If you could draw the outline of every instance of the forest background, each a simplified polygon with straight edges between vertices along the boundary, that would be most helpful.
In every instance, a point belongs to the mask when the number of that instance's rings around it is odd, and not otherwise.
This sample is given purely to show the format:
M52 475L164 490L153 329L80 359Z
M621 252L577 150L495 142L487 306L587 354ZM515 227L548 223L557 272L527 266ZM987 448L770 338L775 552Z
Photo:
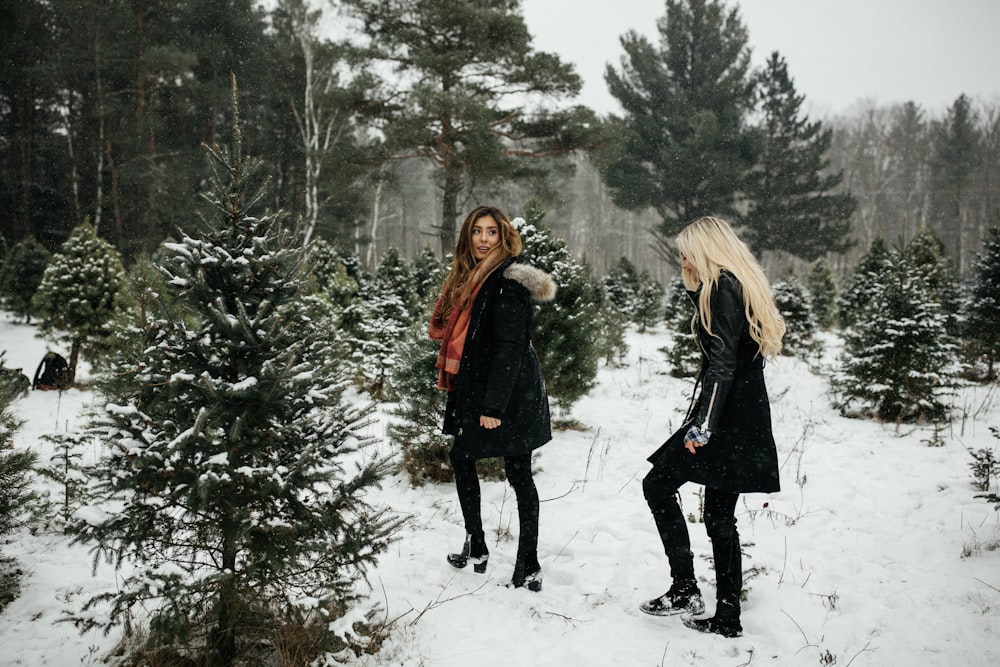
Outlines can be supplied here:
M877 236L900 246L928 226L941 239L959 274L970 267L997 215L1000 174L1000 103L960 96L943 115L932 116L915 103L883 106L863 102L849 113L819 120L807 119L783 58L776 52L759 71L749 67L748 37L736 3L666 2L658 45L633 32L621 36L622 53L608 53L607 85L625 112L600 116L573 102L581 81L558 55L534 51L517 2L374 2L343 0L324 5L344 40L334 41L314 4L285 0L264 7L252 0L79 1L5 3L0 84L0 232L9 248L31 236L53 252L85 218L118 249L127 265L198 222L191 212L209 174L201 144L214 145L226 131L231 72L239 82L247 149L266 161L272 180L267 207L300 215L309 236L323 237L371 270L390 247L411 259L427 246L443 257L463 212L482 202L498 203L518 215L533 198L548 211L546 223L599 276L624 257L664 285L677 269L662 259L678 223L704 213L721 213L743 227L775 277L797 273L822 254L842 276ZM681 67L675 61L689 44L710 44ZM819 209L791 213L821 199ZM637 174L651 174L646 192Z

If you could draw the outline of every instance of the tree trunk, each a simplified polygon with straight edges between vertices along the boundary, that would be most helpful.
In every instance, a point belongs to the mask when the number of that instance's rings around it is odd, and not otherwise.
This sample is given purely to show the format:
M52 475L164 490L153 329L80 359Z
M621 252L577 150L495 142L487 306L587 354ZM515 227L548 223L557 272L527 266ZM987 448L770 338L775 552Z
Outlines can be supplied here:
M71 347L68 374L68 382L67 386L72 386L75 382L76 371L80 353L81 342L78 338L74 338L71 343Z
M443 257L454 250L455 244L456 221L458 216L457 201L462 186L462 171L460 166L446 165L442 203L442 213L441 226L439 232L439 238L441 246L441 256Z
M236 548L235 529L228 520L223 520L222 566L223 578L220 586L218 608L218 623L214 633L213 642L221 664L227 666L232 665L236 658L235 616L237 609L235 582L236 560Z

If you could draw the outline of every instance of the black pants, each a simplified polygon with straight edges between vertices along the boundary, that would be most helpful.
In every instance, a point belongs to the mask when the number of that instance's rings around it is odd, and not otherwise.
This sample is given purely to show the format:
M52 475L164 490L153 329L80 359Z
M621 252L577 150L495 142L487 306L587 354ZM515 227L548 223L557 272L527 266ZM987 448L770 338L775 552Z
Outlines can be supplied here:
M735 516L735 508L739 494L725 491L706 486L704 516L707 533L711 541L716 573L717 595L717 615L730 616L738 620L740 606L740 594L742 587L742 567L740 546ZM687 524L678 500L678 488L688 480L680 479L664 466L655 466L643 480L643 490L670 565L673 583L695 581L693 561Z
M539 500L531 470L531 453L504 458L507 479L515 493L518 508L519 528L519 537L515 570L530 574L540 569L537 557L539 514ZM485 539L481 515L481 491L474 461L452 459L451 461L454 472L457 491L467 533L472 536L472 555L482 555L485 551Z

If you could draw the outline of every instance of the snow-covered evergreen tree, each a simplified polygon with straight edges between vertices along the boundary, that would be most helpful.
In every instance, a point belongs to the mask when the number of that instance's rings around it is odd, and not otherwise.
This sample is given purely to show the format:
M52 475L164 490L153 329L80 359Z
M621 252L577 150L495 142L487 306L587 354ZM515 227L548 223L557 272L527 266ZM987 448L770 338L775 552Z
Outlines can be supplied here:
M773 290L776 304L783 317L787 327L783 342L782 353L792 355L808 355L817 351L818 345L815 336L818 326L813 310L811 294L799 280L792 276L774 283Z
M635 301L640 285L639 273L635 266L625 257L621 257L616 264L608 273L603 281L606 298L631 320L635 309Z
M32 469L36 459L35 453L28 450L14 449L13 436L22 424L11 406L15 399L14 388L0 382L0 547L6 543L6 537L25 522L30 516L29 510L37 498L32 486ZM13 558L5 555L0 550L0 611L18 595L21 572ZM4 355L0 351L0 367L3 366Z
M832 381L837 394L836 404L844 414L871 415L885 421L940 420L946 417L948 409L942 398L953 381L955 345L945 329L946 318L937 302L929 296L925 274L908 263L905 258L897 254L888 272L869 285L866 292L870 301L844 335L845 348L839 360L840 366Z
M33 237L29 236L13 246L8 253L0 271L0 300L5 308L24 318L26 323L30 323L31 317L34 312L32 300L37 290L50 257L49 252Z
M446 264L439 260L432 249L425 246L413 259L411 264L412 272L415 282L418 301L422 304L421 313L429 318L446 276Z
M871 302L871 293L882 283L893 269L897 253L888 247L880 235L874 239L865 254L859 260L838 299L838 319L842 327L849 327L862 317Z
M371 296L392 294L398 297L409 316L406 321L407 325L416 319L423 309L424 304L419 301L418 297L416 280L408 262L402 258L398 250L394 247L390 247L383 256L375 272L372 283Z
M326 296L336 308L345 308L359 299L360 285L349 273L347 266L344 260L333 245L323 239L319 238L311 242L308 249L311 270L311 274L316 282L318 290Z
M534 310L534 341L550 398L563 414L568 414L572 404L587 393L594 384L597 375L599 311L593 299L590 283L584 266L575 260L562 239L555 238L541 226L545 213L538 205L530 202L526 212L528 220L517 218L513 223L522 236L525 255L536 265L551 274L558 287L554 301Z
M309 319L304 301L305 265L301 240L275 214L256 217L250 213L264 191L250 188L260 163L242 155L237 117L231 147L211 150L214 192L206 196L216 215L202 234L165 245L170 254L162 268L186 318L161 317L145 324L146 348L141 364L124 358L114 370L119 382L101 385L107 401L88 429L109 451L93 469L100 501L80 511L79 539L119 567L128 561L116 588L90 599L76 617L82 628L132 623L132 612L149 611L149 638L153 647L184 643L201 664L232 665L238 656L247 664L268 664L275 641L287 627L318 633L321 652L334 646L337 639L328 629L330 621L346 613L361 594L358 579L386 546L396 523L385 510L369 506L364 495L388 471L388 463L367 453L370 407L349 405L341 396L347 382L331 354L331 323ZM99 602L110 603L110 613L93 613Z
M837 289L836 280L831 266L825 257L820 257L811 266L806 281L812 300L813 312L820 327L826 329L832 327L836 321L836 311Z
M701 366L701 353L696 337L691 328L694 307L681 277L674 277L668 286L666 294L666 313L668 325L673 331L671 343L664 350L671 365L670 374L675 377L697 377Z
M964 336L968 343L968 354L975 359L981 359L986 365L985 378L991 382L997 378L996 366L1000 358L1000 227L994 227L989 230L982 251L973 269L971 296L967 309L964 326Z
M904 253L910 266L922 273L930 297L938 303L946 317L946 329L950 335L956 338L961 335L959 323L960 302L958 280L953 264L948 257L944 244L930 228L923 226L905 247Z
M86 221L76 227L47 265L34 300L35 310L41 321L41 332L46 336L70 344L69 381L73 383L80 355L89 356L98 354L109 344L110 324L116 313L118 294L125 281L125 272L117 251L112 245L98 236L94 227Z

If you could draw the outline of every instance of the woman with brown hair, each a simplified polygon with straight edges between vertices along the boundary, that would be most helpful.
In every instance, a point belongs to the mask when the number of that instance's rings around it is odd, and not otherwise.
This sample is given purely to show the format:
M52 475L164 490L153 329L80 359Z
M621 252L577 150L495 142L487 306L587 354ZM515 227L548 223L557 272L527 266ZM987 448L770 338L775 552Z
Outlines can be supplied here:
M430 320L429 335L440 342L438 387L448 392L443 430L456 437L450 455L466 533L463 549L446 557L451 566L463 569L471 560L475 573L485 573L489 555L481 518L481 499L476 460L503 456L507 479L516 493L519 521L518 548L511 585L541 591L541 570L537 554L539 502L531 471L531 453L551 439L548 399L537 356L531 343L533 302L551 301L556 294L553 278L519 256L523 245L519 234L502 209L483 206L472 211L462 224L452 266Z

